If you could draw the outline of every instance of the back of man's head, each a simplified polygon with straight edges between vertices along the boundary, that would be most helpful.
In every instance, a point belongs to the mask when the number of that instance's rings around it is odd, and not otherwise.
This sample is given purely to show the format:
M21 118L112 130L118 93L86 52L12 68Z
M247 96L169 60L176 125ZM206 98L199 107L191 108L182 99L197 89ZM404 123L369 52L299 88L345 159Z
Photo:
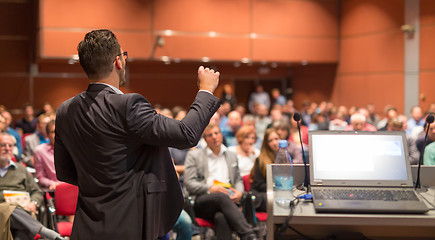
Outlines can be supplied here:
M89 79L97 80L108 76L112 71L113 66L112 64L115 59L117 55L121 54L121 49L117 39L114 33L109 30L105 29L91 31L86 34L84 39L80 42L77 49L78 49L80 64L87 75Z

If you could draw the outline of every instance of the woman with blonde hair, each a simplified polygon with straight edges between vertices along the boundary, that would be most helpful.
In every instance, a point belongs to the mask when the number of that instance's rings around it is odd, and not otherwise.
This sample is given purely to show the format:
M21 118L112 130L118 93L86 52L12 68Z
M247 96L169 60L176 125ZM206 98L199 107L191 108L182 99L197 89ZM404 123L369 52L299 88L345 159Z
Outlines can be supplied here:
M243 126L237 131L235 136L238 143L238 145L229 147L228 150L236 153L237 155L240 174L242 176L250 174L252 168L254 164L255 160L259 155L260 151L254 147L254 145L257 139L255 129L251 126Z
M259 156L255 161L254 166L251 171L250 177L251 183L251 190L252 194L256 197L254 204L257 211L265 212L267 203L266 196L266 165L274 163L275 157L277 152L279 148L278 143L280 139L278 132L275 128L270 128L265 131L265 133Z

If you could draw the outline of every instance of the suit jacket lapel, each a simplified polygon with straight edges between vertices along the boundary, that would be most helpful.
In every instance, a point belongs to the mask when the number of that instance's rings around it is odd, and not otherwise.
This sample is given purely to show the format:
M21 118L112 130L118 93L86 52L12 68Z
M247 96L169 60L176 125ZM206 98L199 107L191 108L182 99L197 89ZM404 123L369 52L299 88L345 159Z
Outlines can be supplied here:
M206 152L207 148L207 147L203 149L202 154L202 158L199 158L203 160L201 163L203 164L202 169L203 167L204 175L204 179L206 183L209 176L208 161L207 150ZM197 166L200 167L202 166Z

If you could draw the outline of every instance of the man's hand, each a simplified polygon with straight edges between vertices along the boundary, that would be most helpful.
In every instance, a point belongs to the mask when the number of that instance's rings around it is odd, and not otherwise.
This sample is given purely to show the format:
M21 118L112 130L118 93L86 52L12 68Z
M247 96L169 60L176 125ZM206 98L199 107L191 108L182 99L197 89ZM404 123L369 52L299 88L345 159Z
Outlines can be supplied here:
M28 210L28 211L36 213L37 207L35 203L33 202L29 202L25 207L24 205L24 209Z
M57 182L52 184L49 186L49 190L52 191L53 191L57 188L55 187L61 183Z
M209 192L212 193L219 193L219 192L223 193L227 195L229 195L229 193L227 189L221 186L217 185L213 185L209 188Z
M241 199L242 197L242 193L233 188L229 189L231 190L233 194L231 196L230 194L230 198L234 203L238 203Z
M201 65L198 70L198 84L199 90L203 90L210 91L212 94L218 86L220 73L219 72L215 72L213 69L205 68Z

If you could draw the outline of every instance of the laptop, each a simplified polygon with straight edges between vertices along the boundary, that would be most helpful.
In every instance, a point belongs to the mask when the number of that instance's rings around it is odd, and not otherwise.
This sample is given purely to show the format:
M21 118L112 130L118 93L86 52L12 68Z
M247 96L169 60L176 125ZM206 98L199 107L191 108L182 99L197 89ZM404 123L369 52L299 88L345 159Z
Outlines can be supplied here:
M353 131L309 131L310 181L313 201L316 212L342 213L426 213L429 209L414 189L411 168L407 159L408 153L406 136L404 132L379 131L375 132Z

